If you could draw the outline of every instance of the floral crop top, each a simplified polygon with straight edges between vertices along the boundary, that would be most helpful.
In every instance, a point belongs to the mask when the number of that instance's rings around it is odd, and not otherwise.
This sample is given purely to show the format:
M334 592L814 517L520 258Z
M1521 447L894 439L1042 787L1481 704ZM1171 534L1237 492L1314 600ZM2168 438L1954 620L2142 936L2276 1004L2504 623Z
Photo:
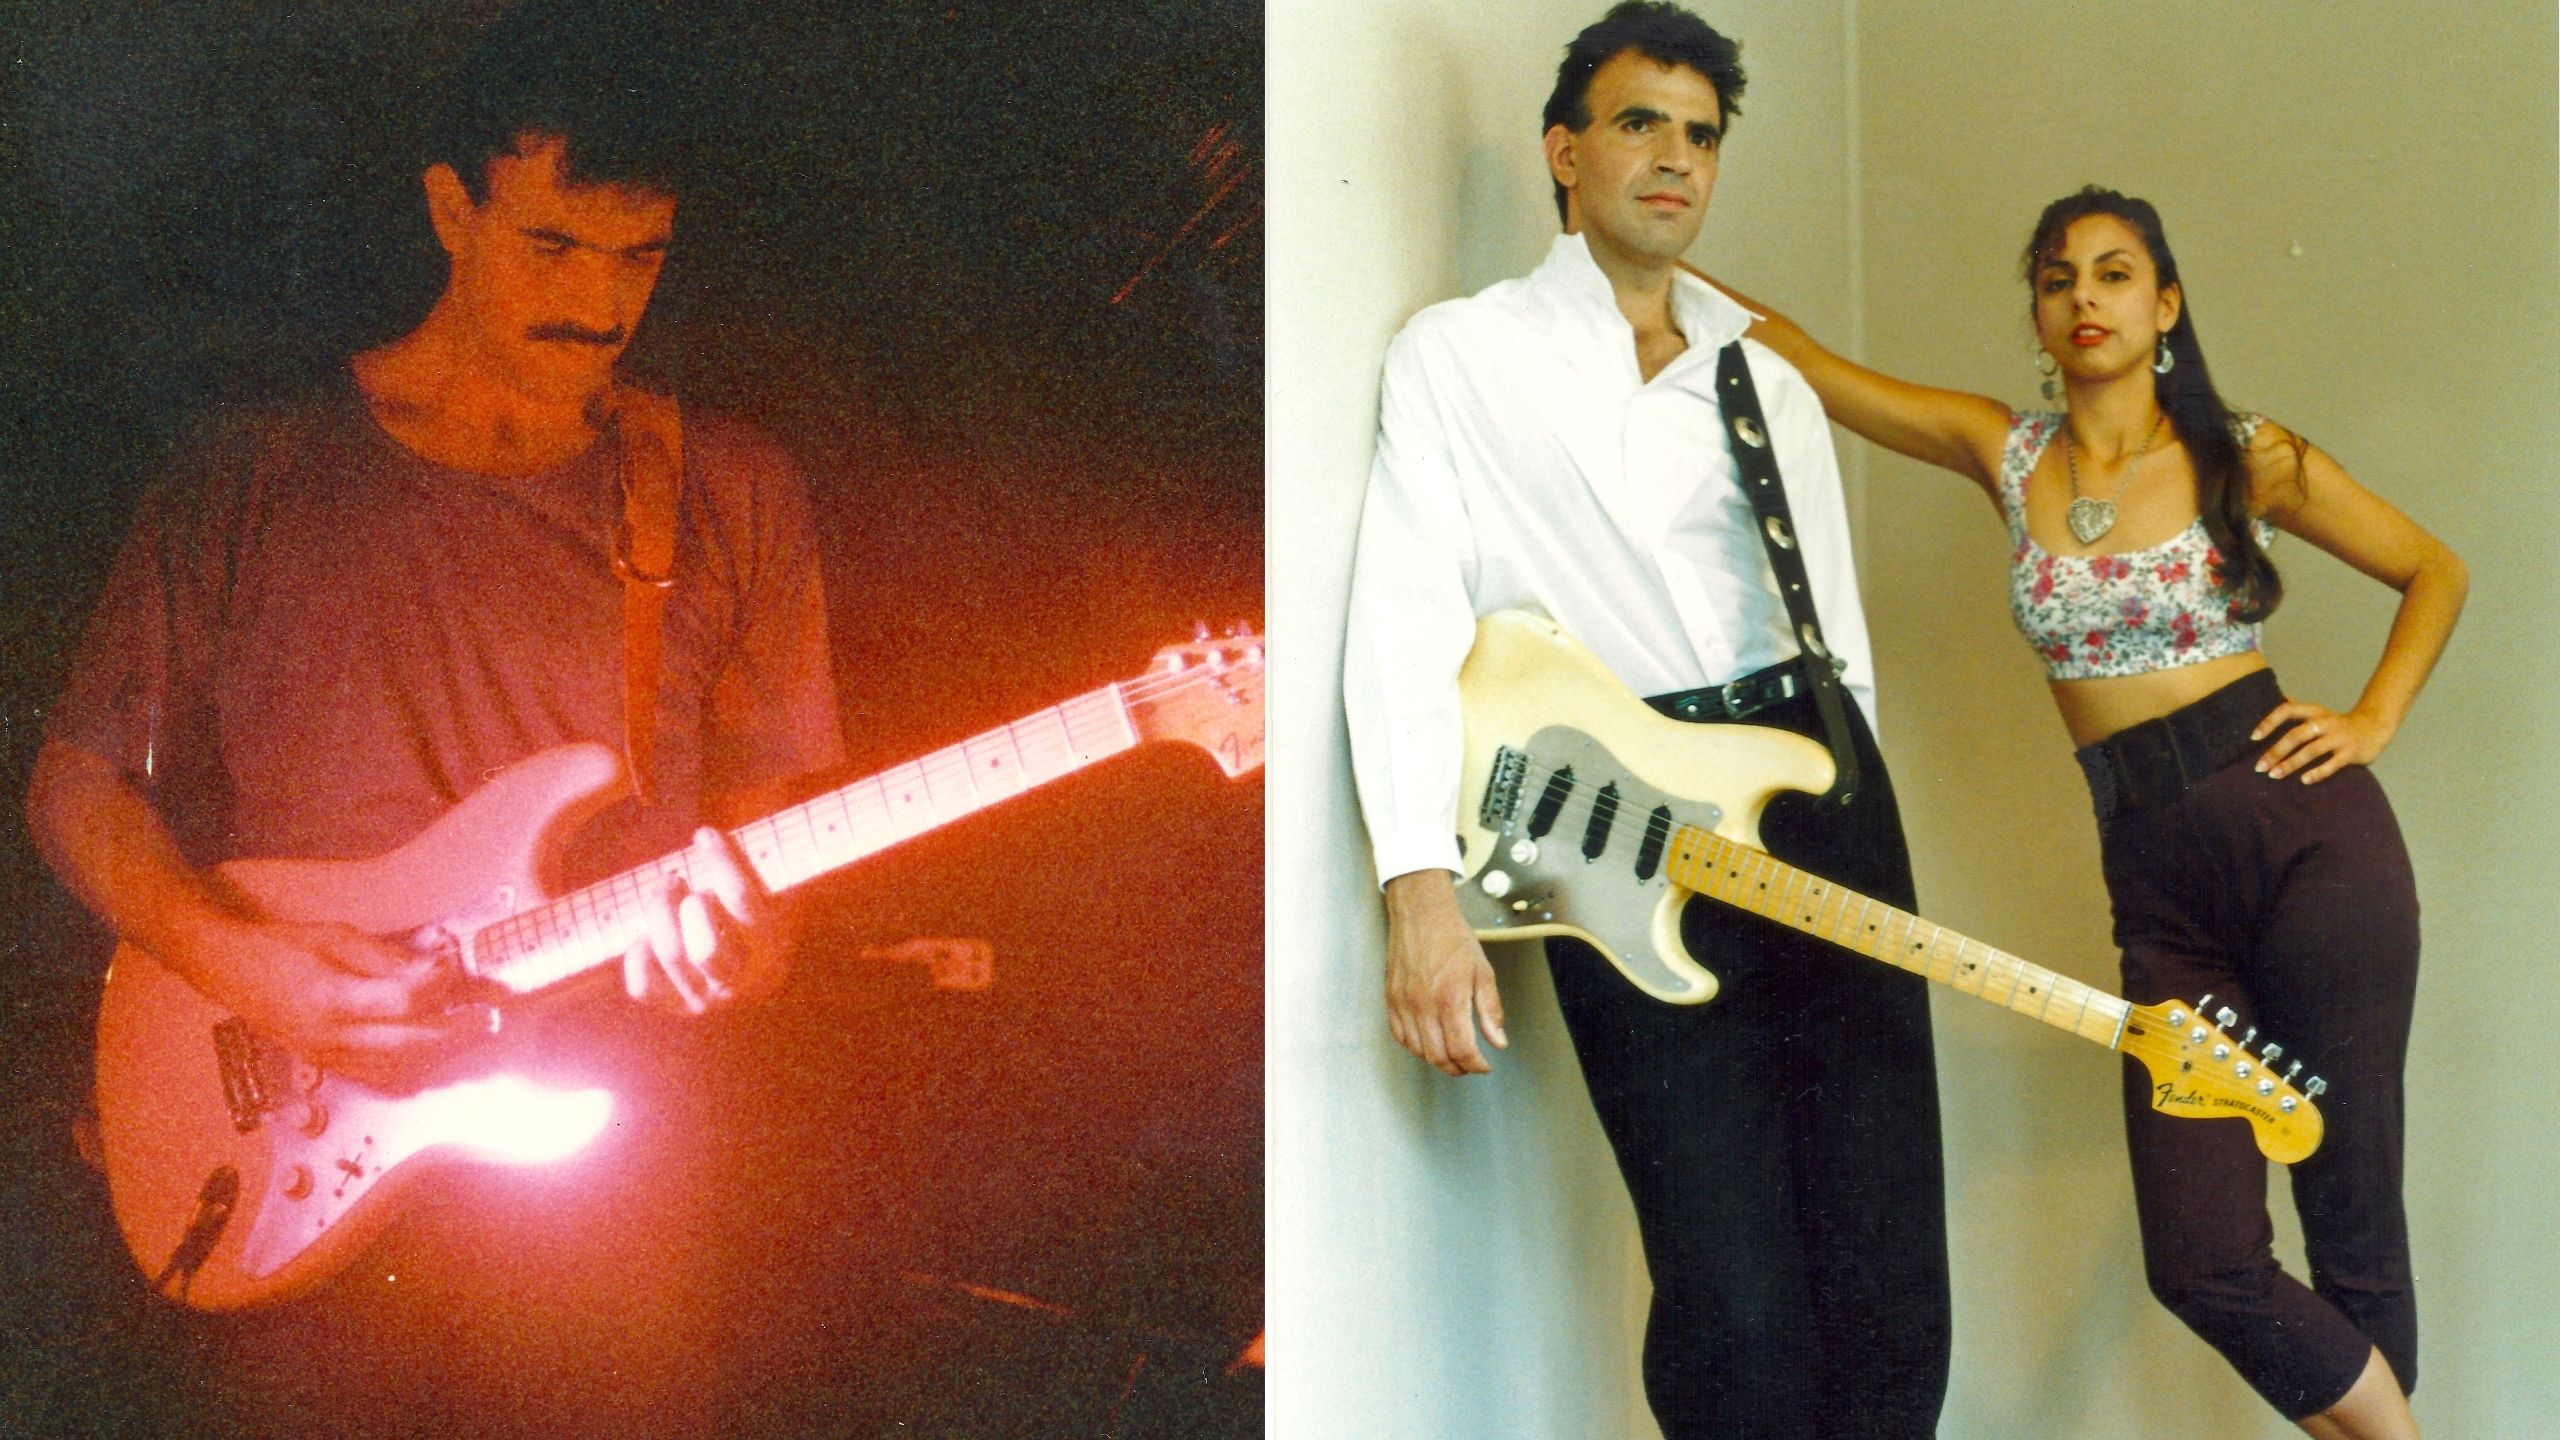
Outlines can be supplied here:
M2141 550L2106 555L2059 556L2042 549L2027 532L2026 481L2065 420L2060 413L2032 412L2015 416L2005 444L1997 494L2013 539L2011 605L2017 626L2045 664L2052 680L2131 676L2258 650L2260 626L2232 618L2233 599L2213 579L2219 556L2200 518L2166 542ZM2255 414L2235 414L2233 434L2245 448L2261 420ZM2276 531L2263 519L2252 521L2260 544L2271 545Z

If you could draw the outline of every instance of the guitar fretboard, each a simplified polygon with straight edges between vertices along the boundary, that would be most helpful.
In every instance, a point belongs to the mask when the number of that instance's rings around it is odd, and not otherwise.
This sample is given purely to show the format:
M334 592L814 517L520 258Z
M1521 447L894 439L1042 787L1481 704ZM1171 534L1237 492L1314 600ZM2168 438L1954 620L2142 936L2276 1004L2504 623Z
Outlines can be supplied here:
M777 893L1135 747L1140 740L1120 685L1111 684L742 826L730 835L767 889ZM687 851L678 851L484 927L466 940L465 954L472 971L519 994L530 993L619 958L641 935L647 906L675 880L693 883Z
M1676 884L2106 1046L2117 1048L2132 1006L2123 999L2004 952L1697 827L1680 824L1671 833L1665 873Z

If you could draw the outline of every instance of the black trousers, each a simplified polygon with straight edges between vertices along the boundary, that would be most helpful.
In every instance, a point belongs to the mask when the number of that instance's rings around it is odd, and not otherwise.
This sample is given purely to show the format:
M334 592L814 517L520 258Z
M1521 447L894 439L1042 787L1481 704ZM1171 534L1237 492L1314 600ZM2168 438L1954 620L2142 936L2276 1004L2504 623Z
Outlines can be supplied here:
M1596 1109L1632 1195L1655 1293L1643 1353L1647 1397L1667 1440L1892 1440L1933 1436L1946 1385L1950 1328L1939 1117L1925 981L1758 918L1699 898L1682 915L1689 952L1722 980L1718 997L1702 1007L1666 1005L1637 990L1586 944L1551 940L1547 951L1559 998ZM1907 910L1915 904L1907 851L1883 759L1852 704L1866 791L1840 814L1816 815L1809 796L1781 795L1761 825L1764 848L1780 858ZM1750 720L1821 737L1811 698L1799 696Z
M2408 855L2387 800L2370 770L2350 766L2316 785L2270 780L2252 767L2263 743L2156 804L2104 820L2100 837L2127 997L2141 1004L2212 997L2330 1084L2319 1102L2326 1129L2322 1148L2291 1171L2311 1275L2309 1287L2282 1271L2272 1253L2265 1163L2244 1121L2171 1119L2150 1109L2148 1072L2127 1060L2124 1105L2147 1275L2153 1292L2289 1420L2317 1413L2343 1397L2378 1346L2405 1388L2416 1384L2416 1319L2402 1191L2403 1072L2420 950L2417 901ZM2247 728L2282 699L2271 673L2238 681L2254 698L2223 725Z

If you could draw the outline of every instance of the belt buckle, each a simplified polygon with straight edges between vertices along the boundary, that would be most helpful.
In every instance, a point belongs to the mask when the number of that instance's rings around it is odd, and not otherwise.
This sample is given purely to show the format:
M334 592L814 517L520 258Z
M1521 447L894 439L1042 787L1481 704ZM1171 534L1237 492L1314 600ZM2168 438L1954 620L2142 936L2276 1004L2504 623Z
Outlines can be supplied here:
M1745 677L1737 677L1719 686L1717 692L1726 719L1739 719L1746 717L1749 712L1742 708L1737 697L1737 691Z

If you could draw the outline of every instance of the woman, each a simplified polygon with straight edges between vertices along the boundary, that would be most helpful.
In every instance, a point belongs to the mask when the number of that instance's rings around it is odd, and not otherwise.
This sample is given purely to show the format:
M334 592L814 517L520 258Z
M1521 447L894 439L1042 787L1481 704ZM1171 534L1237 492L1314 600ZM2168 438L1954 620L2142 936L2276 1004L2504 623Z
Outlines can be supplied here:
M2228 1359L2262 1396L2315 1437L2414 1437L2415 1320L2401 1198L2401 1073L2418 953L2414 886L2395 822L2368 765L2393 737L2452 631L2467 585L2461 560L2399 511L2354 483L2330 456L2269 420L2229 413L2214 389L2158 215L2148 203L2092 187L2047 206L2025 254L2039 355L2062 412L2015 414L1996 400L1896 381L1830 353L1773 311L1749 332L1800 368L1834 418L1873 442L1972 478L1999 507L2011 531L2015 617L2049 669L2051 691L2092 785L2127 997L2144 1003L2212 995L2326 1077L2326 1143L2292 1174L2313 1285L2285 1276L2270 1252L2264 1165L2245 1126L2191 1124L2152 1112L2142 1071L2128 1064L2125 1105L2148 1278L2157 1296ZM2283 696L2259 648L2258 625L2282 596L2268 548L2277 529L2296 535L2402 593L2400 609L2364 694L2345 712Z

